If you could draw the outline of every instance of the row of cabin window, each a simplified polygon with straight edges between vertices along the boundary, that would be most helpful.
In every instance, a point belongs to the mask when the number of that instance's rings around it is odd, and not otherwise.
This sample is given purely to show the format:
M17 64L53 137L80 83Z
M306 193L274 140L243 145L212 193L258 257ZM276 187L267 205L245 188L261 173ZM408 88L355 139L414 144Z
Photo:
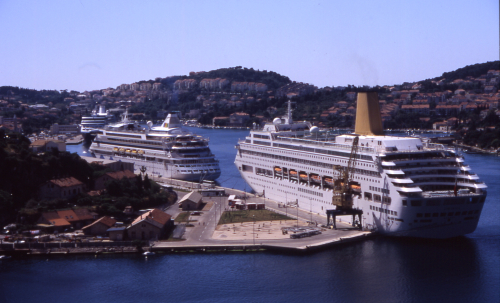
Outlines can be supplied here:
M385 196L383 197L377 194L374 194L367 192L364 193L364 198L367 200L372 201L372 200L376 202L382 202L390 204L391 202L391 198Z

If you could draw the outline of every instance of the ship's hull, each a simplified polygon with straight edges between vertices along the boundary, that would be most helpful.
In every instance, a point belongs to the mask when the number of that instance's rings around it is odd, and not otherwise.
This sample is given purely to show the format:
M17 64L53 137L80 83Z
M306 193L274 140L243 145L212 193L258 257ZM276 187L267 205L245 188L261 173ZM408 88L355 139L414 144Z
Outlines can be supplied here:
M363 229L372 230L389 236L406 237L431 238L442 239L460 236L471 233L476 229L485 199L486 193L454 196L453 192L439 199L434 198L429 200L441 202L428 206L424 198L422 206L401 206L401 197L393 197L391 206L379 204L378 208L361 197L355 196L353 200L353 207L363 211L362 220ZM333 191L321 189L319 184L303 182L277 177L272 178L240 170L241 176L256 193L263 194L268 198L284 204L298 205L299 209L312 212L326 217L326 210L336 208L332 205ZM343 216L336 219L352 224L352 216Z
M129 162L134 163L134 173L137 174L141 173L141 168L145 168L144 174L147 174L151 176L170 178L179 180L199 182L205 180L215 180L220 177L220 171L217 166L215 169L213 166L183 167L178 167L155 161L151 161L143 159L124 156L117 154L111 157L100 153L94 150L94 154L96 158L119 160L125 162Z

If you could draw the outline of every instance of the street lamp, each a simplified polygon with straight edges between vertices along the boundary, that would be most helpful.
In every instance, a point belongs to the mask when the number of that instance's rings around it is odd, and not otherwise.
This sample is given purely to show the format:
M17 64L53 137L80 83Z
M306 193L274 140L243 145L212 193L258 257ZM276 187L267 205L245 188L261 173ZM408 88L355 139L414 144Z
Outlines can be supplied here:
M285 204L286 216L287 218L287 202L288 204L287 197L287 193L284 194L286 195Z
M255 215L252 216L254 221L253 226L253 244L255 247Z
M311 217L310 221L313 222L312 219L312 202L310 198L309 197L310 207L310 213Z
M297 213L297 228L299 225L299 218L298 214L299 210L298 199L296 199L296 203Z

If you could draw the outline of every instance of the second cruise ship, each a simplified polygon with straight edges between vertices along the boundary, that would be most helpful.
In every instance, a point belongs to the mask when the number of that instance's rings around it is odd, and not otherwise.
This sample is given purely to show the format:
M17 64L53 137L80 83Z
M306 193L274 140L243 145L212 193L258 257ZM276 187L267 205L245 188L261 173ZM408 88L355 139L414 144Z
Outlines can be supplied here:
M130 121L126 112L121 122L109 125L100 130L88 150L97 158L120 160L134 163L135 174L143 171L150 175L190 181L216 180L221 174L219 163L208 147L209 140L198 135L194 134L183 128L177 114L168 114L161 126L152 127L152 123L148 122L148 127L144 128Z

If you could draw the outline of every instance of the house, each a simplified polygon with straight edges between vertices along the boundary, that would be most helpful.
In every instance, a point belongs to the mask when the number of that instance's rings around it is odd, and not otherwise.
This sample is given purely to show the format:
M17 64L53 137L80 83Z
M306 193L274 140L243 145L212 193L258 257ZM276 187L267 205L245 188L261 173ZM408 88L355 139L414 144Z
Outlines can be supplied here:
M65 125L59 125L58 123L54 123L50 128L50 133L55 135L58 134L78 134L80 133L80 129L79 125L75 124Z
M66 151L66 144L64 141L54 140L36 140L30 144L30 148L36 153L41 153L43 152L52 150L54 148L62 152Z
M172 216L158 209L153 209L149 211L136 218L132 223L127 229L127 234L130 240L157 240L163 237L168 229L173 226Z
M430 105L428 104L421 104L419 105L402 105L401 110L402 111L409 114L414 113L422 114L427 115L429 114Z
M110 240L115 241L120 241L124 240L126 233L126 227L111 227L106 231Z
M64 178L51 180L44 184L40 187L39 194L41 199L54 199L59 198L68 199L85 192L85 185L74 177Z
M83 157L81 158L85 160L90 164L95 164L104 166L114 171L121 171L128 170L133 172L134 170L134 163L132 162L128 162L119 160L115 160L111 159L112 160L102 158L98 159L91 157Z
M202 195L198 192L192 191L192 192L184 196L178 203L182 210L197 210L200 206L202 202Z
M232 114L231 114L229 118L229 125L232 126L245 126L247 121L250 119L250 115L246 113L242 112L236 112Z
M108 172L101 176L97 178L96 179L94 183L94 189L96 190L100 190L105 189L106 183L113 180L117 180L118 181L123 179L124 178L131 180L136 178L135 174L129 170L126 170L122 171Z
M103 216L103 217L84 227L82 229L85 235L105 235L108 229L109 229L114 226L117 221L114 219L107 216Z
M74 209L54 211L47 212L43 212L37 223L42 224L47 224L53 226L55 230L60 232L72 227L75 229L80 229L85 226L91 223L94 219L94 214L87 209L81 208L83 209Z

